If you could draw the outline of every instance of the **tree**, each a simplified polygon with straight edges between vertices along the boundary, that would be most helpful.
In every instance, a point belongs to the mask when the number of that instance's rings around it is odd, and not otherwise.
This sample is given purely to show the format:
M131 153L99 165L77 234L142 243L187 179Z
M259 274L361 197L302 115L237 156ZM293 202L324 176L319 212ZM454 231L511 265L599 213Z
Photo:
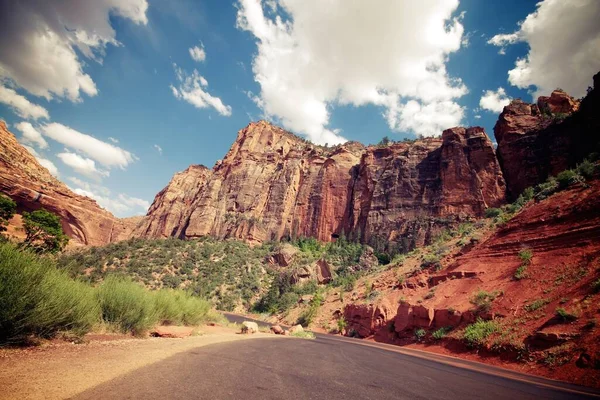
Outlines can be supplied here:
M391 142L390 138L388 136L384 136L378 144L380 146L388 146Z
M16 209L16 203L10 198L0 194L0 232L6 231L6 226L9 220L14 216Z
M23 244L25 247L30 248L37 252L49 252L54 253L62 250L68 241L68 237L64 233L58 216L44 209L40 209L32 212L23 214L25 233L26 231L26 238Z

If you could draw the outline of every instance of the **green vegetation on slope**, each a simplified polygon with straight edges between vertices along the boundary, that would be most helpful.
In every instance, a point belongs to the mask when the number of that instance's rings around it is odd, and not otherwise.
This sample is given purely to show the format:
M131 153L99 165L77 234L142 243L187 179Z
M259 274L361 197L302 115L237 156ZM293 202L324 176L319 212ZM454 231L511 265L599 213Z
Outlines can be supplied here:
M26 342L34 337L50 338L61 332L68 332L77 336L87 333L96 325L104 324L122 332L142 334L156 324L171 323L195 325L210 318L210 303L181 290L158 291L152 292L127 279L115 276L109 277L97 288L69 277L66 271L57 268L54 260L46 256L40 256L28 250L23 250L10 243L0 243L0 345Z

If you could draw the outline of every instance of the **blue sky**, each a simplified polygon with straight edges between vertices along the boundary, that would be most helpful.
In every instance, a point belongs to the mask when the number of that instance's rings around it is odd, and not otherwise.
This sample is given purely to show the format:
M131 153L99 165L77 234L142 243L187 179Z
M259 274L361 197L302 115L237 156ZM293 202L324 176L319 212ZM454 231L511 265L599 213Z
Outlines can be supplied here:
M534 96L559 86L581 95L600 63L596 54L578 45L558 46L572 56L583 55L589 67L561 65L561 55L536 39L552 30L552 16L571 11L574 21L582 20L582 31L557 40L592 43L600 37L593 23L598 14L598 2L581 0L577 12L550 0L539 6L532 0L489 1L467 0L404 2L371 2L331 0L330 9L320 12L317 1L199 0L126 0L116 9L107 0L84 1L73 11L59 1L32 0L19 6L0 0L0 20L7 32L0 41L0 116L15 134L47 165L54 164L59 178L80 193L96 198L100 204L119 216L139 215L175 173L194 163L210 166L224 156L240 130L252 120L266 118L314 141L333 143L348 139L373 144L385 136L397 139L423 134L428 137L454 125L483 125L490 136L499 111L509 98L519 97L531 101ZM558 65L550 72L544 67L552 56ZM487 110L480 105L484 91L489 91L486 104ZM529 63L517 69L514 63L521 58ZM46 32L46 40L37 42L41 32ZM19 26L9 20L28 21ZM530 17L522 29L518 23ZM397 73L405 68L415 73Z

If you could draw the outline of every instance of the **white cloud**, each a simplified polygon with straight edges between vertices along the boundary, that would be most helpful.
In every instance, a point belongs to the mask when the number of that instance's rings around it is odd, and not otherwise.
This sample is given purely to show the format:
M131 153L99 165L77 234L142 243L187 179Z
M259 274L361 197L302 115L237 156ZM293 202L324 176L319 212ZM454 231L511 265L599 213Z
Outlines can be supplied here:
M491 111L496 113L500 113L503 111L504 107L510 104L511 99L507 96L504 88L501 87L496 90L498 91L489 90L485 91L480 100L479 104L481 109Z
M162 147L156 144L155 143L153 147L158 151L161 156L163 152L163 151Z
M134 215L141 215L145 214L150 205L148 201L126 195L121 193L117 197L111 196L107 188L102 188L105 193L99 193L94 189L90 189L89 184L87 189L77 188L73 189L74 192L80 195L95 199L99 205L107 210L120 217L124 217ZM107 190L109 194L105 194Z
M103 196L109 196L111 191L107 188L99 184L86 182L76 177L68 177L68 180L73 183L78 187L87 191L97 193Z
M526 56L516 61L515 68L509 71L509 81L512 85L525 89L535 86L534 96L548 94L558 86L577 98L584 95L593 75L597 72L600 62L600 0L545 0L537 4L537 10L525 18L516 33L496 35L488 43L500 46L504 46L521 41L527 43L530 49Z
M56 97L64 97L74 101L80 101L82 92L90 96L96 95L98 91L91 77L83 71L84 61L80 60L79 53L88 59L101 62L108 44L121 45L116 39L116 34L110 23L110 16L117 16L128 19L137 24L147 24L146 11L148 7L147 0L30 0L26 1L0 1L0 24L2 31L0 38L0 78L9 79L32 94L50 99Z
M0 86L0 103L3 103L7 105L19 116L26 119L37 119L42 118L49 119L49 112L42 106L32 103L26 98L24 96L20 95L14 90L1 85Z
M36 150L29 146L25 145L23 145L24 148L28 150L28 152L36 158L40 165L41 165L49 171L52 176L58 177L59 173L57 168L53 162L41 156Z
M449 79L445 66L449 54L458 50L463 39L463 27L459 19L451 17L458 6L458 0L443 1L425 0L417 2L397 1L329 0L325 6L319 0L280 0L277 7L264 8L259 0L238 0L237 28L251 32L257 40L258 52L253 61L254 76L261 89L257 104L268 118L277 118L287 128L307 135L311 140L321 143L338 143L345 140L328 127L332 105L361 105L373 104L383 107L385 116L391 128L397 130L411 129L415 134L430 136L441 134L442 130L460 124L464 111L454 100L468 91L461 81ZM434 111L448 114L428 119ZM418 121L406 120L418 115Z
M99 140L89 135L77 131L64 125L57 123L52 123L41 126L42 133L46 136L70 148L80 151L85 154L90 158L97 161L107 167L118 167L123 169L133 162L136 158L133 154L119 147Z
M191 48L189 48L189 52L191 57L194 61L201 62L205 61L206 57L206 53L204 49L204 45L200 42L200 46L195 46Z
M474 118L477 119L481 119L481 115L474 115Z
M107 139L116 144L119 143L119 140L115 138L111 137L110 137Z
M66 165L70 167L77 172L83 175L96 180L100 180L105 177L109 177L109 173L110 172L98 169L94 161L88 158L82 157L74 153L65 152L57 154L57 157Z
M209 86L207 81L195 68L191 75L188 74L174 63L176 76L179 83L178 87L171 85L170 87L174 96L179 99L182 99L198 108L207 108L212 107L220 114L224 116L231 116L232 110L230 106L224 104L220 98L213 96L205 90Z
M23 121L15 124L15 128L21 132L22 136L21 141L29 144L38 146L41 149L46 149L48 146L48 144L39 131L34 128L31 123Z

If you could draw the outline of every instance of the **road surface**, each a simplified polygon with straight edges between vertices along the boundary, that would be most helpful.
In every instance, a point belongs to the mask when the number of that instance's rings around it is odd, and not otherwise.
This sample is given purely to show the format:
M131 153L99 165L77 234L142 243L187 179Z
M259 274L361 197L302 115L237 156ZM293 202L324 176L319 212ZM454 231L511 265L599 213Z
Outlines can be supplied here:
M409 354L382 346L365 345L361 342L328 335L318 335L315 340L278 337L271 337L245 341L217 344L190 350L98 386L75 397L77 399L339 399L549 399L600 398L597 392L576 386L523 375L491 367L480 370L481 364L461 360L446 362L451 359L419 352Z

